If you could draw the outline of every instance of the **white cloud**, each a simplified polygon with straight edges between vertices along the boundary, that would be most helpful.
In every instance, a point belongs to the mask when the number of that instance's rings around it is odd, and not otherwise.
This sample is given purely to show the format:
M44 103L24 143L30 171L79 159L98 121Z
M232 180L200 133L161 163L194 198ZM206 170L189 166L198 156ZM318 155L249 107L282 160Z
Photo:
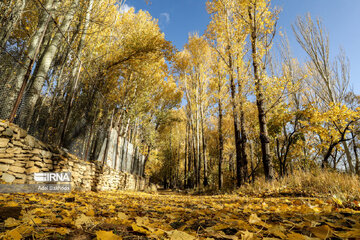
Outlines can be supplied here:
M165 19L165 23L168 24L170 21L170 14L165 12L163 13L161 13L160 16L161 17Z
M120 11L122 13L128 12L131 8L132 8L136 9L132 6L127 5L129 4L123 4L122 6L121 4Z

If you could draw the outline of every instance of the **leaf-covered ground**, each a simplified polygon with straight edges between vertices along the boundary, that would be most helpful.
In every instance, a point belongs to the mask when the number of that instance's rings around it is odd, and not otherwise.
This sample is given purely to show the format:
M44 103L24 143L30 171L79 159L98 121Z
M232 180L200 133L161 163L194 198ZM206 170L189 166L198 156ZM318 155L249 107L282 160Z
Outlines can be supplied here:
M198 196L167 194L151 194L135 192L79 192L67 194L6 194L0 195L0 236L4 239L128 239L172 239L176 240L201 239L345 239L360 239L360 212L354 208L348 208L341 206L342 202L335 200L325 200L313 198L262 198L242 197L234 195Z

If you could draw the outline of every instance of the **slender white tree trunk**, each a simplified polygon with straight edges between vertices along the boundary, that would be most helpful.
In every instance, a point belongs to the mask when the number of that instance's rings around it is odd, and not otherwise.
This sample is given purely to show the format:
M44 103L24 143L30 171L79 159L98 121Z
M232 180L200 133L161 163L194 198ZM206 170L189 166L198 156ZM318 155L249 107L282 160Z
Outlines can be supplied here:
M14 29L18 22L20 20L26 4L26 0L17 0L12 7L12 2L8 8L9 11L10 9L10 13L5 12L4 15L3 13L5 19L1 22L0 41L0 45L2 48L5 47L6 43ZM1 5L4 3L1 3L0 8L1 11Z
M36 51L37 47L40 43L41 37L43 33L47 27L48 21L48 15L44 9L41 15L37 26L37 30L33 36L28 47L26 56L25 56L23 61L24 63L24 68L19 68L14 78L10 84L9 83L9 88L4 87L3 91L7 93L7 98L3 99L4 103L1 111L1 117L8 118L20 89L25 77L26 72L26 68L29 67L31 61L35 56ZM44 6L47 10L51 10L54 4L54 0L46 0Z
M63 33L67 31L74 16L79 2L79 0L75 0L71 3L69 11L66 14L59 28L55 34L49 45L45 51L43 56L39 64L38 70L28 93L28 98L25 103L22 112L21 112L19 124L23 127L27 129L29 128L31 119L34 111L34 108L39 97L42 88L53 60L57 52L59 46L63 37Z

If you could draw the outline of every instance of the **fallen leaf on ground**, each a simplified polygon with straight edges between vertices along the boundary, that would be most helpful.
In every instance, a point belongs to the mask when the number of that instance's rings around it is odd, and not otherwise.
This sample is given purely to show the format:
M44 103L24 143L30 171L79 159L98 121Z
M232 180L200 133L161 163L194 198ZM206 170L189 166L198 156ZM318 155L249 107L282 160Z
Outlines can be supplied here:
M21 222L13 218L9 218L5 220L4 225L4 226L9 228L12 227L18 226L20 223Z
M111 231L97 231L96 234L97 240L121 240L122 238L120 236L116 235Z
M188 233L176 230L168 232L168 237L172 240L191 240L195 239L195 237L191 235L188 234Z

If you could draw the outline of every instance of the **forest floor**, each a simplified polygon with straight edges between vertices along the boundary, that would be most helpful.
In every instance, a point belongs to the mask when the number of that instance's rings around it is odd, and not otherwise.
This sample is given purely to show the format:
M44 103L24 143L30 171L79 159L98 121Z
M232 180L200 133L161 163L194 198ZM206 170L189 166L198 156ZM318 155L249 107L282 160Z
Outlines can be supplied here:
M0 239L96 239L170 239L179 240L202 239L341 239L360 239L360 205L356 201L346 204L335 198L324 199L311 197L248 197L237 194L206 196L197 196L165 193L124 192L76 192L65 194L0 194Z

